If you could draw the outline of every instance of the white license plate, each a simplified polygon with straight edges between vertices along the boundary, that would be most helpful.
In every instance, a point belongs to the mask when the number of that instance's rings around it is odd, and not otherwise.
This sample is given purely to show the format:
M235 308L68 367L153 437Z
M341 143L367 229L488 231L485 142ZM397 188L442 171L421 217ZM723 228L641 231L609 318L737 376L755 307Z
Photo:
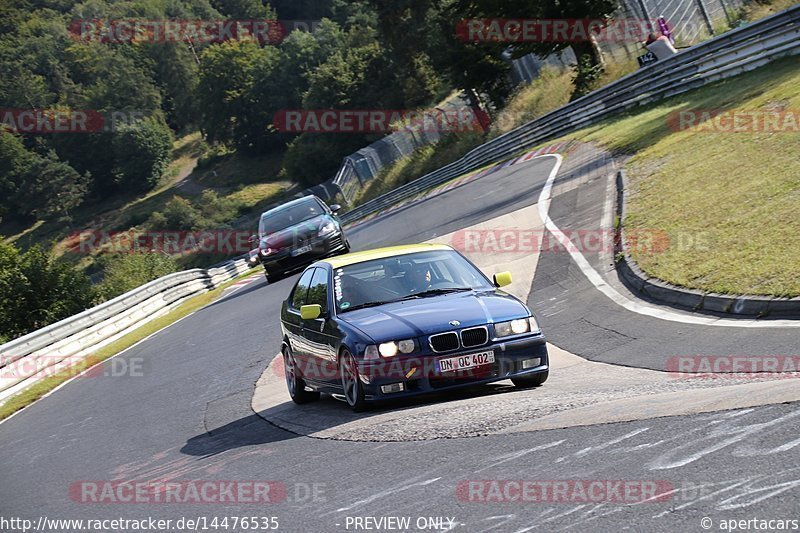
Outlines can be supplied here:
M491 364L495 362L495 356L493 351L485 351L476 353L460 355L458 356L439 359L439 366L440 372L448 372L472 368L485 365Z
M312 250L312 246L308 245L296 249L291 252L292 257L293 256L297 256L311 251Z

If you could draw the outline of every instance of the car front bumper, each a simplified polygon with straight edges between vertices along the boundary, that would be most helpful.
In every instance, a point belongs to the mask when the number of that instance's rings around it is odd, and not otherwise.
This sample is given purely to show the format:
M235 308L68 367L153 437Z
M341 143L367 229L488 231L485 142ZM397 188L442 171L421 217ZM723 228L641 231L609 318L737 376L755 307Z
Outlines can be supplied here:
M307 265L318 259L346 250L345 238L344 233L339 232L328 235L324 237L319 237L312 239L303 245L310 245L312 249L307 252L297 255L292 255L293 251L301 246L296 246L282 249L278 252L266 256L262 254L259 255L260 261L269 272L284 272Z
M387 360L359 362L359 371L367 400L375 401L419 395L490 383L511 378L535 375L549 370L549 360L545 338L542 334L518 339L493 343L467 350L461 350L451 353L398 356ZM494 350L495 362L470 369L445 372L440 372L437 363L438 359L489 351ZM390 385L402 383L402 392L383 392L381 387Z

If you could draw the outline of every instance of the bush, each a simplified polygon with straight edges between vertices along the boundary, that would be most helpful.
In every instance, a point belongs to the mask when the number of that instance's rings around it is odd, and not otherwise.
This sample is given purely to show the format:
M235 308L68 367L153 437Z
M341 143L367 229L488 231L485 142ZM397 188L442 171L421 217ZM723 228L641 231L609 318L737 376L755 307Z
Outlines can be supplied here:
M200 197L199 202L199 211L202 216L203 225L205 228L218 226L237 217L239 213L239 207L235 202L228 198L221 198L215 191L209 190L205 190Z
M165 204L162 221L158 216L156 222L163 225L160 229L167 229L171 231L193 230L199 226L201 219L201 215L187 199L179 196L175 196ZM155 212L151 218L151 226L155 227L153 219Z
M88 277L68 264L57 262L40 247L36 246L23 253L13 245L0 241L0 337L11 339L25 334L80 312L91 306L95 294Z
M161 119L149 118L130 125L122 125L114 132L113 141L113 149L115 162L113 172L115 179L125 190L138 191L147 191L158 185L169 164L172 147L172 132Z
M173 272L177 271L177 264L174 259L161 253L152 253L110 254L101 258L103 269L103 280L96 287L97 298L99 302L108 300L125 293L148 282Z

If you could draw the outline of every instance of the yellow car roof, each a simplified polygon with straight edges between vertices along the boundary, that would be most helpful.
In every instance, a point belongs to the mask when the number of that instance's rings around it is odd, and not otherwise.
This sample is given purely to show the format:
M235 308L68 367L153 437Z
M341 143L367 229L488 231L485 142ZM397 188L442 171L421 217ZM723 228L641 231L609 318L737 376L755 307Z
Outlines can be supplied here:
M453 250L450 246L442 244L412 244L380 248L351 253L326 259L322 261L329 264L334 269L358 263L414 253L435 250Z

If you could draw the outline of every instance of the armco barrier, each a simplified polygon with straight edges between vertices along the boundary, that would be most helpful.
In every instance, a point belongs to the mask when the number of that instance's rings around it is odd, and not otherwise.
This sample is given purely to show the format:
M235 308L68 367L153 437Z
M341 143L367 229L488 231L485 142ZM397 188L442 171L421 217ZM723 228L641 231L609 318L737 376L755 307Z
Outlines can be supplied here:
M603 119L613 113L660 100L759 67L776 58L800 53L800 4L770 17L724 34L622 78L535 120L525 124L474 149L456 161L345 213L341 218L344 223L350 223L460 175ZM0 368L24 357L45 357L54 364L68 357L85 355L146 322L187 297L206 291L249 270L245 259L236 259L216 268L191 270L168 275L79 314L31 333L0 346ZM334 179L334 183L350 200L363 183L351 181L352 166L344 165ZM0 380L0 402L37 380L38 375L25 379Z
M37 375L24 377L14 376L0 378L0 402L40 379L53 367L67 359L73 362L162 314L185 299L214 288L250 270L246 260L240 258L209 269L196 269L170 274L146 284L95 307L11 341L0 347L0 371L22 358L31 358L40 362L35 368L45 370Z
M474 149L458 160L405 185L358 206L342 215L343 222L352 222L472 170L513 155L523 150L597 122L614 113L670 97L759 67L776 58L800 53L800 4L780 13L726 33L681 52L668 59L639 70L539 118L521 126ZM351 201L356 191L347 166L343 166L333 181Z

